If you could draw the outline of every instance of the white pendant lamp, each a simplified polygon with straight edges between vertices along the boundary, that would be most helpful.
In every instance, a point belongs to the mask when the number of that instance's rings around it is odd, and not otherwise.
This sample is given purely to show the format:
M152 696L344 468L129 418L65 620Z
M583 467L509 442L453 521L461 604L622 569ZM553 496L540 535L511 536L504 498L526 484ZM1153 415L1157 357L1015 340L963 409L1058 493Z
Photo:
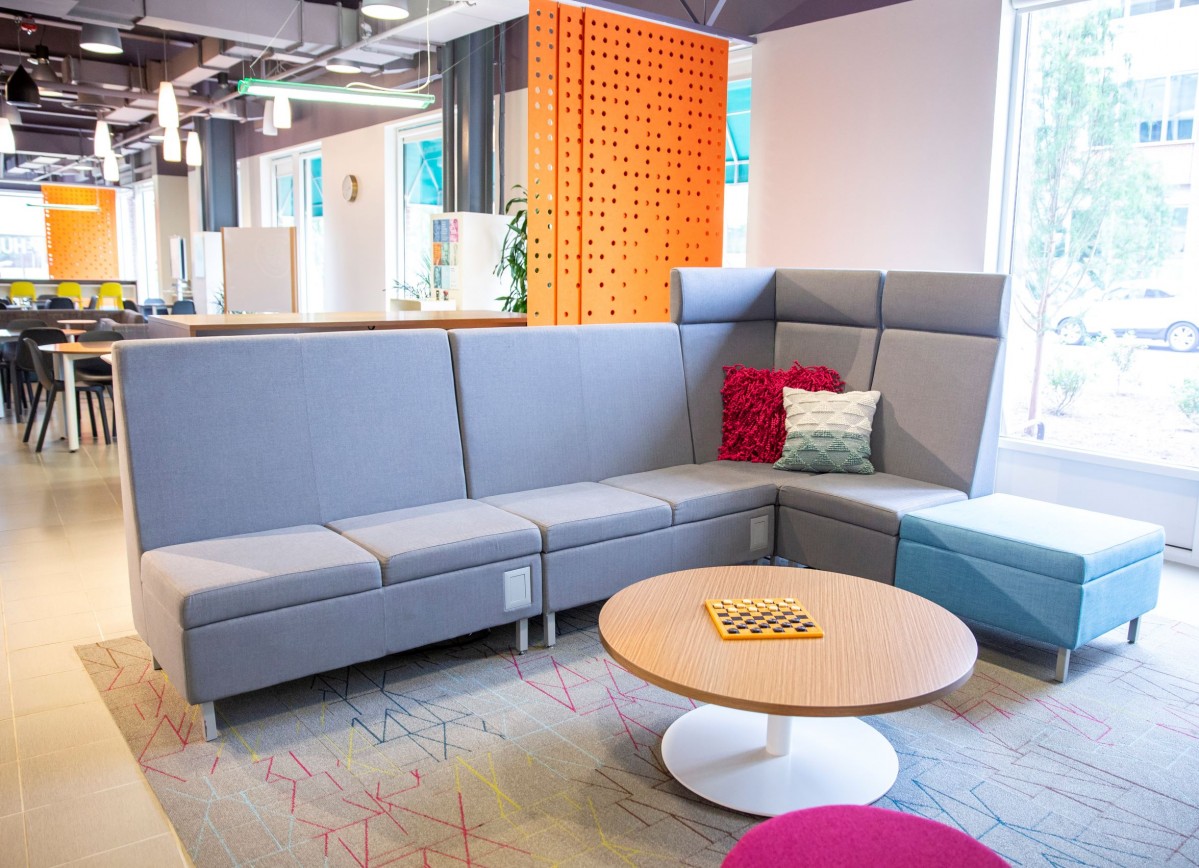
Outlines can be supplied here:
M16 153L16 148L14 135L12 126L8 119L0 117L0 154L11 154Z
M200 167L202 164L202 152L200 140L197 132L193 130L188 133L186 144L185 160L187 165L191 167Z
M94 155L101 158L107 158L112 152L111 135L107 122L101 119L96 122L94 138Z
M290 99L286 96L282 95L274 98L273 103L273 118L275 129L290 129L292 125L292 115L290 105Z
M381 20L402 20L409 17L408 3L404 0L388 0L384 3L379 0L368 0L361 5L362 15Z
M106 182L115 184L119 182L120 178L120 173L118 164L116 154L110 150L108 154L104 157L102 165L103 169L103 177Z
M173 87L169 81L162 81L159 87L157 112L158 116L158 123L165 128L179 128L179 118L178 105Z
M182 150L178 127L169 127L164 130L163 149L163 159L168 162L180 162L182 158Z
M117 27L92 24L83 24L80 36L80 47L87 51L102 54L119 54L123 52L120 33Z
M278 135L277 129L274 122L274 100L268 99L264 104L263 126L262 131L264 136L275 137Z

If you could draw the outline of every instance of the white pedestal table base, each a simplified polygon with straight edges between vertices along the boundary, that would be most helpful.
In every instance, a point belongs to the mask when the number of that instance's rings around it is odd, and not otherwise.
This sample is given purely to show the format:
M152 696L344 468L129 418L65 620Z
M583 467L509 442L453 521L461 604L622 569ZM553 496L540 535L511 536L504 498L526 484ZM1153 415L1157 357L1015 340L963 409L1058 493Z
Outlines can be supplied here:
M870 804L883 796L898 778L898 759L894 749L882 734L858 718L815 718L771 716L708 704L685 714L669 727L662 741L662 757L671 774L689 790L712 802L744 813L770 817L798 809L836 804Z

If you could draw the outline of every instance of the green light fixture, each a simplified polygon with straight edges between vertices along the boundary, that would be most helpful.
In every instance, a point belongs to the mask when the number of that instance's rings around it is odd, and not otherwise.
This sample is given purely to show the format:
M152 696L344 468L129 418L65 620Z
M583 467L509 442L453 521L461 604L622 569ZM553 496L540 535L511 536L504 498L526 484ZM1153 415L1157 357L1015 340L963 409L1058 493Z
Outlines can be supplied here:
M274 81L248 78L238 81L238 94L259 96L273 99L286 98L293 100L321 102L346 105L358 105L421 109L429 107L434 101L434 95L430 93L394 90L367 85L342 87L293 82Z

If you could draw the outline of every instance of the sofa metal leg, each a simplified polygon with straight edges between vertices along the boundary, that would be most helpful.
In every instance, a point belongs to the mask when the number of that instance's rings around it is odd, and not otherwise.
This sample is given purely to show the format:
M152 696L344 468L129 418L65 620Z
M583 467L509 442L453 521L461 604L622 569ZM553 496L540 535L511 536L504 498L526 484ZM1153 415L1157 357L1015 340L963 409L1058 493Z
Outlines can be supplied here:
M1128 644L1135 644L1137 640L1139 631L1139 617L1138 617L1131 620L1128 625Z
M217 737L218 733L215 714L214 703L210 702L201 703L199 706L203 728L203 734L206 741L214 741Z
M524 618L516 622L516 641L518 654L525 654L528 649L528 619Z
M1058 648L1055 676L1056 682L1063 683L1066 679L1068 674L1071 652L1071 650L1066 648Z
M157 671L161 671L162 667L157 658L152 656L152 666L153 670Z
M553 647L556 643L556 613L552 612L546 612L543 616L545 639L545 643L546 647Z

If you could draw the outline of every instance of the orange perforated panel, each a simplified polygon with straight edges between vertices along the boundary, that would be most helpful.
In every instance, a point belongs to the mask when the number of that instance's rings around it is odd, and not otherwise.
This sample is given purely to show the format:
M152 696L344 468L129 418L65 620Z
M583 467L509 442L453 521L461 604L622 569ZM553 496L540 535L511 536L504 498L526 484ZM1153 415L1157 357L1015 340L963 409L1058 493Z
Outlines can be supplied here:
M561 23L558 60L560 105L557 174L558 231L557 240L557 306L555 311L557 324L577 324L581 323L582 257L582 211L581 202L584 157L582 108L585 77L583 65L584 12L581 8L562 4L559 8Z
M530 324L554 324L556 304L555 254L558 242L554 199L556 184L558 93L558 4L544 0L531 0L529 16L529 152L527 270L528 320Z
M669 274L672 267L721 264L722 244L727 42L590 8L586 10L584 132L586 144L583 214L584 266L582 293L583 323L669 320Z
M674 266L720 265L722 245L727 44L722 40L602 11L532 0L530 28L530 185L544 191L552 176L554 196L542 192L539 200L547 214L530 215L530 250L543 253L530 266L530 322L544 324L653 321L669 320L669 271ZM556 70L556 115L538 105L539 85L553 74ZM554 24L556 64L550 67L540 25ZM553 277L539 272L538 290L534 290L534 268L553 260ZM546 148L553 145L553 160L547 161Z
M55 279L116 279L119 274L118 248L114 190L63 186L42 186L43 201L48 204L99 205L99 211L92 212L45 210L46 243L50 278Z

